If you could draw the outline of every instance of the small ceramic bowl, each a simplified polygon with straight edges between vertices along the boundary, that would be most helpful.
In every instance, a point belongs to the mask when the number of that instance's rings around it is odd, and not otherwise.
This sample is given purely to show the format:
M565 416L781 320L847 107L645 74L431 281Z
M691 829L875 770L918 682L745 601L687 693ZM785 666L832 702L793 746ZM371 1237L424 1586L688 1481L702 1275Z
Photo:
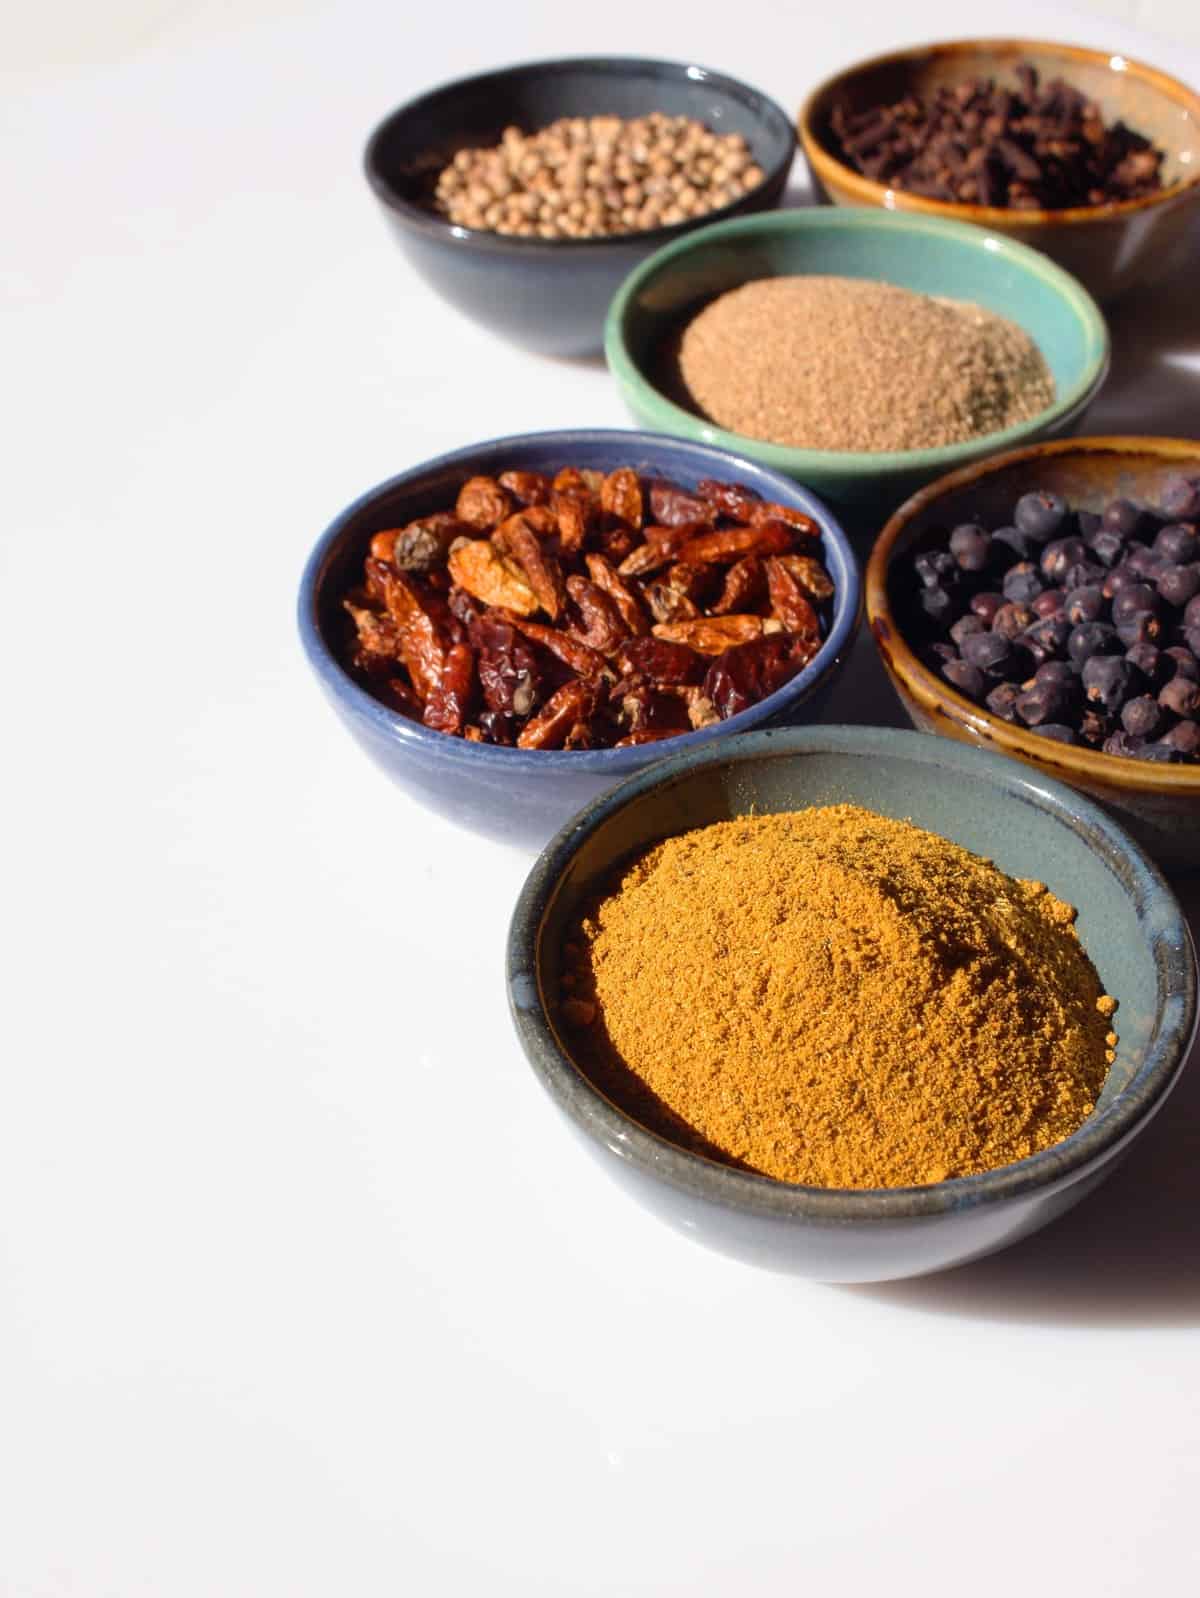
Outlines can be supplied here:
M848 654L861 616L861 583L856 560L837 521L816 497L747 460L701 446L647 434L617 430L553 432L499 439L466 448L414 467L365 494L339 515L319 539L303 571L297 616L303 647L321 688L352 736L387 775L421 802L473 830L504 841L539 848L583 803L676 748L698 747L749 727L816 717ZM372 534L453 504L461 484L473 475L496 475L507 469L554 472L566 465L608 471L624 464L691 489L703 477L744 483L768 500L800 507L820 525L823 560L836 588L827 637L814 659L783 688L726 721L647 746L587 751L537 751L475 743L435 731L395 713L360 687L340 665L335 645L344 625L339 599L361 579L362 563Z
M917 47L859 62L816 87L798 117L801 145L819 195L838 205L872 207L979 224L996 234L1039 248L1076 277L1102 302L1112 300L1165 265L1200 209L1200 95L1163 72L1112 52L1019 39L957 41ZM1108 124L1121 120L1165 151L1163 190L1144 198L1093 207L1060 210L1022 211L936 201L869 179L844 162L829 118L839 102L855 112L894 103L909 92L922 95L981 76L1015 87L1013 69L1022 61L1032 62L1043 82L1060 76L1098 103Z
M915 726L959 741L990 746L1078 789L1103 804L1161 865L1172 870L1200 869L1200 765L1158 765L1058 743L1008 723L964 697L920 662L902 634L896 617L899 567L937 533L974 519L991 528L1009 524L1014 503L1023 493L1044 487L1065 497L1073 508L1096 510L1118 495L1154 504L1165 477L1182 469L1200 471L1200 441L1145 438L1098 438L1054 442L1016 451L940 479L908 501L889 519L871 554L865 577L868 623L890 680Z
M770 99L732 78L689 63L605 57L533 62L455 81L426 93L391 113L372 134L365 151L366 175L405 254L430 287L460 311L514 343L541 355L564 356L592 355L601 349L605 313L615 290L634 265L665 242L695 228L708 218L618 237L589 240L547 240L516 237L454 225L434 209L431 198L437 174L461 148L494 146L509 124L531 133L565 116L616 115L627 119L655 111L699 119L714 132L743 134L764 180L738 201L708 215L715 218L760 210L778 204L793 160L796 138L788 115Z
M1179 906L1153 865L1106 815L1074 793L993 755L910 733L878 728L815 727L755 733L665 760L596 802L550 843L526 880L509 931L507 970L511 1010L522 1049L572 1132L633 1199L690 1237L747 1261L827 1281L878 1281L926 1273L998 1250L1053 1220L1095 1188L1139 1136L1173 1087L1195 1032L1196 960ZM787 1185L686 1151L649 1131L602 1094L575 1063L553 1020L562 948L579 912L617 863L677 832L751 813L769 813L846 801L929 828L993 860L1009 874L1040 879L1079 909L1078 932L1108 992L1118 999L1119 1048L1096 1111L1073 1137L1035 1156L993 1171L924 1187L852 1191Z
M633 272L614 299L606 329L606 355L626 404L641 425L737 451L808 485L842 510L888 511L916 487L944 472L1014 444L1075 429L1102 384L1109 365L1109 334L1097 306L1077 283L1037 252L976 228L935 220L859 210L808 208L714 224L663 248ZM977 302L1021 325L1038 344L1055 378L1056 403L1030 421L979 439L928 450L901 452L830 452L775 445L724 430L686 407L686 397L675 392L666 352L680 327L717 295L750 281L775 275L825 274L882 280L918 292Z

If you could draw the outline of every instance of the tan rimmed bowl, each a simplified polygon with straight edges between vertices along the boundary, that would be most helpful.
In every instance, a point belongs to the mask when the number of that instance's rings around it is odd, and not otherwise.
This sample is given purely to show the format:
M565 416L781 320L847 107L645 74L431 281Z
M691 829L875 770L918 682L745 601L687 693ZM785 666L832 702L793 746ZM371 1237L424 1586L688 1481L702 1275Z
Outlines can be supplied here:
M800 142L820 197L837 205L879 207L974 223L1039 249L1077 277L1096 298L1109 302L1162 268L1200 213L1200 94L1162 71L1118 54L1079 46L1018 39L984 39L947 42L913 48L859 62L816 87L797 119ZM1060 75L1100 106L1107 124L1120 119L1165 151L1163 190L1144 198L1099 206L1059 210L1025 211L943 202L907 193L862 175L844 162L830 121L834 106L844 102L853 113L895 102L909 92L923 95L982 75L1015 87L1014 68L1023 60L1031 63L1044 81Z
M1117 495L1154 504L1165 478L1180 470L1200 470L1200 441L1133 437L1101 437L1047 442L1015 450L942 477L909 499L888 521L874 547L866 570L866 604L868 623L886 671L913 724L921 730L1006 753L1099 801L1166 869L1200 870L1200 765L1157 765L1058 743L1008 723L965 698L920 662L897 623L898 582L903 563L959 523L976 520L991 528L1009 523L1016 499L1037 487L1063 494L1073 508L1097 510Z

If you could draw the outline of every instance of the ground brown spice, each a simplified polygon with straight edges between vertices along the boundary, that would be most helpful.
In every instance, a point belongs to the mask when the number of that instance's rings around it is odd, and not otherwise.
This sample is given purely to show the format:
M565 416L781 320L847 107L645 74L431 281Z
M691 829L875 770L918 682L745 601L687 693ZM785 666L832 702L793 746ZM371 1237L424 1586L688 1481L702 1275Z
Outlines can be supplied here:
M599 1086L643 1122L677 1142L787 1182L845 1189L921 1185L1009 1164L1066 1138L1091 1114L1113 1056L1112 999L1107 997L1072 925L1076 913L1038 883L1011 879L991 863L932 833L847 804L716 824L669 839L625 869L616 887L582 922L564 1009L577 1057Z
M929 448L969 440L1027 420L1054 403L1054 380L1039 349L1020 327L974 304L922 295L884 282L826 276L784 276L750 282L713 300L684 328L677 353L678 375L689 402L716 424L747 436L789 446L839 451L892 451Z

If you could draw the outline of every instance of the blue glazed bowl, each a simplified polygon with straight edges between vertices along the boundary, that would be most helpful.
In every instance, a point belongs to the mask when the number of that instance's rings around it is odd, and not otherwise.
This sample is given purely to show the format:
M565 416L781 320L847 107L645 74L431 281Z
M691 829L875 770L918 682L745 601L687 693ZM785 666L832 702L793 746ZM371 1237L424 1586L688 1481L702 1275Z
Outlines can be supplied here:
M993 1252L1040 1228L1080 1201L1109 1174L1165 1101L1185 1060L1196 1029L1196 959L1180 907L1151 860L1106 814L1074 792L1002 757L915 733L876 728L812 727L758 732L665 759L590 806L547 846L525 882L508 934L507 978L513 1019L522 1048L573 1133L634 1200L693 1239L746 1261L826 1281L879 1281L927 1273ZM593 1086L556 1030L548 997L559 992L561 951L581 911L618 863L667 836L752 812L763 814L847 801L927 828L993 860L1011 875L1039 879L1079 910L1077 929L1107 991L1117 999L1118 1052L1096 1110L1076 1134L1051 1149L994 1171L923 1187L853 1191L787 1185L686 1151L647 1130Z
M605 354L624 400L638 424L737 451L807 484L840 509L870 512L870 531L919 486L948 471L1021 443L1076 430L1106 377L1110 356L1108 329L1096 303L1075 280L1039 252L965 223L862 209L809 208L716 223L664 247L632 273L613 301L606 326ZM880 280L917 292L978 303L1020 325L1040 348L1055 379L1056 403L1030 420L978 439L925 450L897 452L820 451L773 444L724 430L689 408L671 373L667 352L681 327L711 299L746 282L772 276L820 274Z
M752 462L702 446L638 432L598 430L551 432L498 439L450 453L400 474L356 500L326 529L309 558L301 582L297 619L306 656L327 698L361 747L391 778L421 801L462 825L507 842L539 848L580 807L616 783L661 758L664 751L699 747L757 725L815 717L847 656L861 615L861 581L857 562L837 521L817 497ZM744 483L771 501L798 506L819 523L824 561L836 588L828 636L810 664L779 691L726 721L649 746L589 751L530 751L475 743L433 731L394 712L365 692L341 667L331 646L340 617L340 597L360 580L363 560L372 534L452 504L462 483L474 475L495 475L507 469L555 472L566 464L607 472L624 464L690 488L705 477Z
M512 342L542 355L567 356L594 354L602 348L605 312L618 286L635 265L665 243L713 219L766 209L779 202L795 153L795 134L788 115L768 98L733 78L687 63L607 57L532 62L456 81L428 92L391 113L372 134L365 152L366 176L403 251L430 287L458 310ZM655 111L694 118L718 133L741 132L765 175L762 182L738 201L696 220L619 237L591 240L547 240L512 237L451 224L432 207L431 192L438 172L462 147L495 145L508 124L532 132L562 117L612 114L628 119Z

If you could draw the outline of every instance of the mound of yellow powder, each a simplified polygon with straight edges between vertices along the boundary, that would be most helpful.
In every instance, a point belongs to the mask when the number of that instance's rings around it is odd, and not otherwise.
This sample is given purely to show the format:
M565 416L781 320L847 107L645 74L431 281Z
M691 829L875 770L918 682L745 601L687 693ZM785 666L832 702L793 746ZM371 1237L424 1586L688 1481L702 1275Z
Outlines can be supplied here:
M846 804L713 825L667 840L633 863L582 924L567 978L576 1022L571 1045L598 1085L642 1121L672 1140L786 1182L844 1189L921 1185L1002 1166L1048 1147L1076 1131L1094 1107L1114 1054L1113 1008L1073 928L1075 912L1038 883L1011 879L989 862L927 831Z

